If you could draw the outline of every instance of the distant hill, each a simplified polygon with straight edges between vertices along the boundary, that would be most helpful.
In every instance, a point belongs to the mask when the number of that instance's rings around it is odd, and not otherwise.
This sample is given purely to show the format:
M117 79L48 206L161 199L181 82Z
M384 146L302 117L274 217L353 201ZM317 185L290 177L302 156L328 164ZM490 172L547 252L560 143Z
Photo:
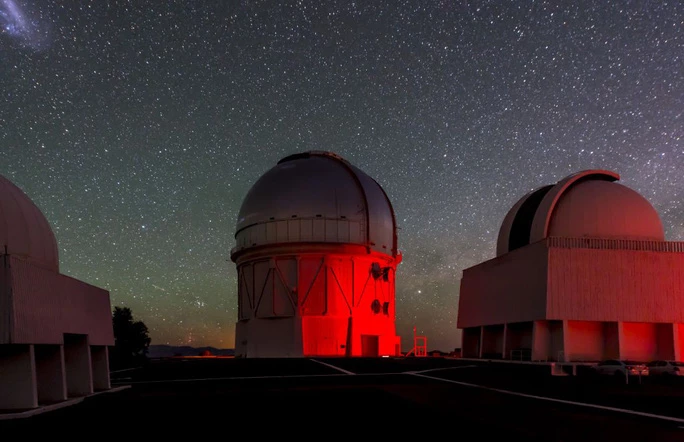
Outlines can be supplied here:
M182 346L160 345L150 345L148 351L148 358L160 358L178 356L200 356L203 352L208 351L215 356L234 356L234 349L219 349L212 347L200 347Z

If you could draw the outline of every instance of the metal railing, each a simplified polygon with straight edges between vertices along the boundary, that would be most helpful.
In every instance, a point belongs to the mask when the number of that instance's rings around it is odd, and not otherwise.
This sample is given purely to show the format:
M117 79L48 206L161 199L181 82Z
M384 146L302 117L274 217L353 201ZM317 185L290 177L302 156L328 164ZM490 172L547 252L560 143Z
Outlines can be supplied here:
M577 248L600 249L647 251L678 253L684 253L684 242L657 241L639 240L613 239L587 238L547 237L546 242L548 247L559 248Z

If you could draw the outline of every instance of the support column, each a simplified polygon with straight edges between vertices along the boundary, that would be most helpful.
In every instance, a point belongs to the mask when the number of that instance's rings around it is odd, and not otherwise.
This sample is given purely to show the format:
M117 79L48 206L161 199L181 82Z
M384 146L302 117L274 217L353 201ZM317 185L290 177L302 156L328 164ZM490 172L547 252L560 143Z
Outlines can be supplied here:
M569 342L569 324L568 320L562 320L562 334L563 332L562 341L562 361L558 362L570 362L570 356L567 351L570 349Z
M0 409L9 410L16 410L36 408L38 404L35 358L33 345L7 345L0 345Z
M478 352L478 358L482 360L483 355L484 339L484 326L480 326L480 334Z
M504 360L509 359L507 356L507 342L508 324L504 323L503 335L502 350L502 359Z
M625 340L623 322L617 322L618 340L618 359L620 360L624 359L624 356Z
M92 365L91 360L90 348L88 344L86 335L65 335L65 343L64 347L68 396L72 397L85 396L93 393Z
M52 403L67 400L67 395L65 365L64 356L64 349L62 345L35 345L35 354L37 378L38 401L41 403Z
M674 360L679 361L684 360L684 324L676 323L672 325L673 331L674 355Z
M111 389L110 380L108 352L108 348L105 346L92 346L91 349L92 365L93 383L93 387L95 391Z

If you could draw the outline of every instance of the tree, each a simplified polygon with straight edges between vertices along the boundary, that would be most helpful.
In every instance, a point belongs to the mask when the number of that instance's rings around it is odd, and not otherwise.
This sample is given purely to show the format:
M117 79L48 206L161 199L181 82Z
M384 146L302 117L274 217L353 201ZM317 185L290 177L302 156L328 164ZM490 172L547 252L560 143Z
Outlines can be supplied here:
M115 307L113 314L113 326L115 341L114 349L111 360L111 364L113 368L128 368L145 362L147 357L148 348L151 342L151 339L148 334L148 327L141 321L134 321L133 315L131 309L127 307Z

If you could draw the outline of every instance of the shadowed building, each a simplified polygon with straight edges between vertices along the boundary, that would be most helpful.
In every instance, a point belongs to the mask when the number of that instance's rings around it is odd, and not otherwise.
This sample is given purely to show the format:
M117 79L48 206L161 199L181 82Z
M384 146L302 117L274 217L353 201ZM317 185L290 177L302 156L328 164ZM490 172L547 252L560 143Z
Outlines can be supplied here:
M384 191L376 181L334 153L312 151L284 157L256 182L243 201L236 227L236 245L230 253L238 272L238 315L235 350L237 357L366 356L395 355L401 351L395 328L395 270L402 257L397 250L396 223L392 206Z
M109 293L103 290L59 273L58 247L50 225L36 205L14 184L0 175L0 409L30 409L42 404L57 402L110 388L107 346L114 344Z
M635 191L618 183L619 175L610 171L588 170L571 175L554 185L543 186L520 199L504 218L498 237L497 257L465 270L462 276L457 327L463 329L462 351L464 357L576 361L593 361L611 358L643 360L684 358L684 242L665 242L661 219L649 202Z

